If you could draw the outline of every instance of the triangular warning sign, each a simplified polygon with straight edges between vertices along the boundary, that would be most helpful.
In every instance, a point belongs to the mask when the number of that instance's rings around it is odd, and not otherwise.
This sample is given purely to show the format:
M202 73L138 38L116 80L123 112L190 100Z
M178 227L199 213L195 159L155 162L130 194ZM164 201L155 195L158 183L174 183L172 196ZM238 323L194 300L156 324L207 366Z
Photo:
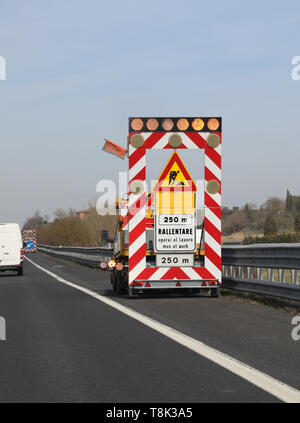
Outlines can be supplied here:
M197 188L195 183L186 168L178 154L179 153L174 152L162 172L160 176L153 189L154 192L161 191L181 191L185 192L187 191L196 192Z

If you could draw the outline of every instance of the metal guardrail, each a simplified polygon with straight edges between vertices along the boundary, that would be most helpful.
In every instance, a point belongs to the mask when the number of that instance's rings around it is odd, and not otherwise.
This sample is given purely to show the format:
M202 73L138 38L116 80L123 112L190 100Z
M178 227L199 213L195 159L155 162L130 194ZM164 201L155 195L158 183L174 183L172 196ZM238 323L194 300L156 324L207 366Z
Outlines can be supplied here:
M299 282L300 266L300 244L257 244L244 246L238 245L222 246L222 267L223 275L222 280L224 288L250 292L284 298L292 300L300 301L300 286ZM114 249L110 247L96 247L92 248L84 247L66 247L39 245L38 250L54 256L59 256L93 267L99 267L100 261L106 261L114 255ZM288 281L287 277L287 271L290 275Z
M275 282L254 280L223 277L222 280L223 281L222 285L224 288L253 293L283 298L295 301L300 301L300 286L295 286L285 283L279 283Z
M74 261L78 263L87 265L91 267L99 267L100 261L106 261L110 259L114 253L114 249L110 247L62 247L56 246L38 245L38 251L44 252L50 255L58 256Z
M300 301L300 287L299 283L300 257L300 244L258 244L243 246L222 246L222 259L223 287L243 291L251 292L284 298L292 300Z

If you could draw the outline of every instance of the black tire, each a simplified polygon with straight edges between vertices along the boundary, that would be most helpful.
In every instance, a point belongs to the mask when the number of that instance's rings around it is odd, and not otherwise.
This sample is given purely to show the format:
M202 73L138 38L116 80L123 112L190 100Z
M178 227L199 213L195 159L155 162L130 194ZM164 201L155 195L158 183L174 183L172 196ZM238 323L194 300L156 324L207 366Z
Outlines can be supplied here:
M219 296L218 288L211 288L211 297L216 298Z
M129 286L128 287L128 296L130 299L135 298L137 298L138 295L136 293L134 289L135 288L133 288Z
M23 267L19 268L18 267L17 274L18 272L18 276L23 276Z
M125 284L124 277L122 273L117 271L116 274L116 290L117 294L121 295L125 293Z
M116 280L115 271L113 271L112 273L111 271L110 280L112 285L113 291L115 291L116 293L117 287Z

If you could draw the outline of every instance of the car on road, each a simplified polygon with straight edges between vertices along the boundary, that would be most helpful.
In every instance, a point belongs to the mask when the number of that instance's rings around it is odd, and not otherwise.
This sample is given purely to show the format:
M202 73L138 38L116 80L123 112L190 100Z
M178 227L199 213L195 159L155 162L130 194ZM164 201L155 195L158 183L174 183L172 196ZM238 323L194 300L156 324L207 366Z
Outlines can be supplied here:
M23 275L23 246L22 237L19 225L16 223L0 223L0 271L3 272L8 270L13 271L17 271L18 275Z

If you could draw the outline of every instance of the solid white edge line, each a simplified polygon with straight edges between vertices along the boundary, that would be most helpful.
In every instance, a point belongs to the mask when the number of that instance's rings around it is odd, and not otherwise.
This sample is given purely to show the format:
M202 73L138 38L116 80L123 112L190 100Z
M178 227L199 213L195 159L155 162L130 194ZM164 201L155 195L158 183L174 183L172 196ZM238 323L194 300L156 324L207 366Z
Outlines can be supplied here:
M77 285L62 278L32 261L28 257L24 257L33 265L58 281L66 285L74 288L93 297L98 300L130 317L160 333L191 350L240 377L268 393L287 403L300 403L300 391L285 384L260 371L211 347L174 329L143 315L127 307L122 305L115 301L107 298L79 285Z

